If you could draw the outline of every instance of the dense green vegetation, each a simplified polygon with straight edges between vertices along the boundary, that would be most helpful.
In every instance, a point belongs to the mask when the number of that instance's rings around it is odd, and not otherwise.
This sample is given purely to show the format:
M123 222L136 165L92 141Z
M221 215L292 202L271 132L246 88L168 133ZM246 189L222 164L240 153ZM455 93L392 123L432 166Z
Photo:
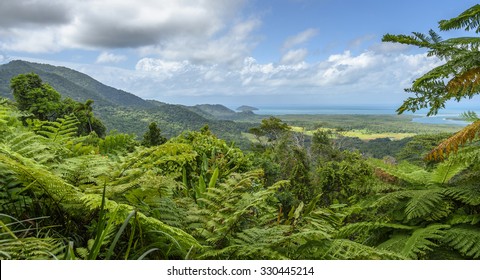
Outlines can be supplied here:
M236 114L217 106L199 106L192 108L138 100L135 106L147 106L143 108L114 106L108 103L94 108L91 101L63 99L55 87L29 71L12 77L10 84L15 100L0 99L0 259L355 259L480 259L480 153L478 138L480 120L473 112L467 115L473 123L454 134L419 135L401 142L384 139L364 143L379 160L353 150L352 139L339 136L341 120L333 127L309 123L293 123L312 131L307 134L292 128L290 122L274 117L266 118L253 124L205 118L214 114ZM97 113L103 110L110 119L99 118L98 122L125 124L134 115L143 134L122 133L112 130L102 136L92 127ZM248 153L232 143L218 138L214 130L232 124L255 139ZM462 54L479 50L460 44L444 43L436 37L425 46L450 51L455 55L442 54L445 59L460 57L451 48L462 48ZM478 21L464 21L467 16L477 18L480 9L476 6L459 20L460 26L478 26ZM465 97L479 92L473 85L461 90ZM434 102L437 95L424 95L421 102ZM463 84L477 84L476 75L473 80L463 80ZM394 147L389 153L377 147ZM445 88L458 90L458 83ZM209 108L200 115L194 111ZM465 76L459 69L454 75ZM106 98L104 102L121 102ZM406 105L419 102L407 100ZM476 69L463 69L470 73Z

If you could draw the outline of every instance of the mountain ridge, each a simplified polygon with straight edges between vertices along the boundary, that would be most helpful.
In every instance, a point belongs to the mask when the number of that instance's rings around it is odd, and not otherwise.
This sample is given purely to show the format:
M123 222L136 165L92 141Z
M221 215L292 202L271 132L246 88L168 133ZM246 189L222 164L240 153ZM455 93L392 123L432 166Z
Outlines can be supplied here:
M248 129L248 125L244 123L236 123L232 121L237 113L220 104L211 105L207 104L192 106L170 104L154 100L145 100L131 93L108 86L81 72L62 66L56 66L19 60L15 60L0 66L0 96L13 99L10 87L10 80L17 75L34 72L45 82L49 84L59 92L64 98L69 97L77 101L84 102L88 99L93 100L95 113L105 124L109 130L115 130L125 133L135 133L139 138L145 132L150 122L157 122L163 133L169 137L175 136L186 130L197 130L207 124L214 133L227 140L238 140L239 135Z

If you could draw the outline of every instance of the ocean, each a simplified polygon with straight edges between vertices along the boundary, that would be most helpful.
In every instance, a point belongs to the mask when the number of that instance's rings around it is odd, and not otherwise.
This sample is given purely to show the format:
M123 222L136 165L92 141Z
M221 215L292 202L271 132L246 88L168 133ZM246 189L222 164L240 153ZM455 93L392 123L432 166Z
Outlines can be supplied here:
M354 115L396 115L396 108L384 106L257 106L258 110L255 111L255 114L262 115L274 115L278 116L285 115L329 115L343 114ZM468 109L462 109L456 108L454 109L445 109L440 111L437 115L429 117L426 116L427 110L421 110L414 113L406 112L403 114L412 116L412 122L431 124L444 124L460 126L465 126L469 124L469 122L457 119ZM470 111L474 111L480 115L480 109L473 109L469 108Z

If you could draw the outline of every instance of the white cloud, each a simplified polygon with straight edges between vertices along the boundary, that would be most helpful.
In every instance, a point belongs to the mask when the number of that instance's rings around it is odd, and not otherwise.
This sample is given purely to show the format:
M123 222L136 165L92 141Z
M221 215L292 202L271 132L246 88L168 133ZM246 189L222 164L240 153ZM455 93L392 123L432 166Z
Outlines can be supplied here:
M262 23L256 19L248 19L248 20L236 22L221 36L209 39L201 38L193 36L183 37L179 37L165 42L159 45L142 48L141 53L146 56L151 55L156 55L165 60L188 60L197 64L240 64L256 45L256 41L251 37L251 33Z
M126 56L122 55L118 55L104 51L97 57L96 62L97 63L118 63L126 60L127 58Z
M308 50L303 48L304 49L301 49L291 50L284 54L281 59L280 62L282 64L295 64L305 60L305 58L308 54Z
M403 89L410 86L414 79L440 63L438 59L421 54L384 54L379 52L367 51L355 55L348 51L333 55L322 61L312 62L298 61L294 63L260 63L252 57L246 57L241 65L232 66L221 64L204 65L185 60L181 61L146 58L140 60L137 64L135 72L128 73L131 80L124 84L126 89L146 97L162 100L166 97L209 96L209 95L238 96L261 95L282 96L299 94L317 96L321 98L328 95L330 99L345 101L345 96L349 96L347 102L355 102L355 98L366 101L365 96L376 96L374 102L397 100L404 100Z
M285 49L289 49L293 47L297 46L306 42L317 35L318 34L318 30L313 28L310 28L296 35L290 37L286 39L283 45L284 50Z

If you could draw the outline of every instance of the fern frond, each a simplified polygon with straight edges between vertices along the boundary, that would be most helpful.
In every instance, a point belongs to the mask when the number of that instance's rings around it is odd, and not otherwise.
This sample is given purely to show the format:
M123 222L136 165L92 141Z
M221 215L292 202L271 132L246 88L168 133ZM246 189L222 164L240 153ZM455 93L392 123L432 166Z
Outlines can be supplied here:
M469 167L468 161L463 160L459 160L451 158L437 165L435 169L431 172L431 176L429 182L430 183L434 183L442 186L449 182L455 176L459 174L464 170Z
M64 249L64 245L60 242L52 238L45 238L27 237L29 238L9 239L0 239L0 260L23 260L56 259L56 255L58 255Z
M418 190L410 192L411 196L405 207L405 213L408 220L419 218L423 218L427 220L438 220L445 217L449 214L451 210L451 206L444 201L443 189L437 188L432 188L434 189Z
M401 254L408 258L415 259L423 258L428 252L433 250L433 248L439 245L433 241L441 241L444 236L446 228L447 230L451 226L438 224L434 224L426 227L415 230L410 237L406 240L405 245L401 252Z
M469 69L463 73L457 75L448 82L446 88L448 92L452 95L457 96L461 96L469 93L470 92L478 92L480 89L480 67L475 67L470 69Z
M431 175L429 172L422 168L406 161L402 161L397 165L393 166L386 163L381 160L377 159L370 159L368 161L376 167L381 169L389 174L398 178L402 180L407 183L414 185L422 185L429 181Z
M387 240L377 246L375 246L379 249L391 251L400 254L405 246L406 243L410 236L409 234L403 233L395 233Z
M37 132L38 134L43 136L53 142L64 143L67 141L72 139L77 134L79 122L77 118L73 114L62 118L58 118L57 121L45 122Z
M409 231L414 229L417 227L408 226L400 224L387 223L377 222L361 222L357 223L349 224L339 229L336 237L342 238L346 238L360 234L368 235L371 231L375 230L384 229L391 229Z
M475 225L479 223L480 223L480 214L473 214L469 215L465 214L452 214L447 221L447 224L451 225L466 224Z
M400 260L406 258L401 255L396 253L360 244L350 240L346 239L335 239L328 243L330 243L327 250L322 253L322 257L319 259L354 260Z
M466 111L461 114L462 119L466 121L472 122L476 121L480 119L477 114L473 111Z
M13 131L7 134L6 134L3 140L3 143L0 142L0 146L4 151L8 151L10 153L16 153L22 156L22 157L34 159L36 162L44 164L52 161L55 159L55 155L52 151L52 147L48 145L41 137L29 131Z
M412 190L401 190L403 191L398 191L390 193L388 193L377 199L377 201L372 204L372 207L378 208L392 206L398 206L402 202L406 202L408 198L412 196Z
M444 192L447 196L451 197L468 205L476 206L480 205L480 188L478 185L474 186L456 186L450 187L444 190Z
M87 155L85 156L80 156L66 159L61 163L58 164L53 167L53 172L70 184L76 187L81 187L84 189L89 186L94 186L101 185L105 179L109 177L112 167L108 159L98 155Z
M446 140L444 141L433 150L427 154L426 159L429 160L442 160L450 154L452 153L456 153L461 145L463 145L469 141L475 139L480 132L480 120L478 120L467 126Z
M464 255L476 259L480 259L480 231L478 228L470 227L453 227L445 231L443 242L454 248Z

